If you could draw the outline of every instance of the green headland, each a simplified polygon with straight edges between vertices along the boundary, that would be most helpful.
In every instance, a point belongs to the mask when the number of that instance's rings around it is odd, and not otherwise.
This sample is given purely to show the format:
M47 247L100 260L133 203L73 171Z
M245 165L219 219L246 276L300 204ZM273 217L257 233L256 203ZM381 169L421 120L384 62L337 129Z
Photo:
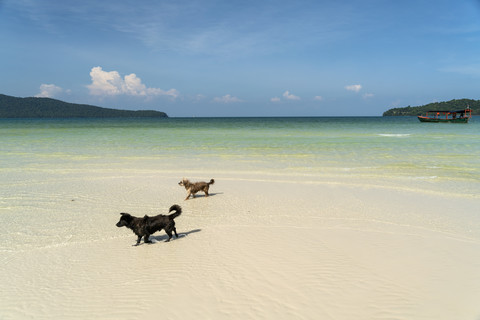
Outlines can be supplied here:
M0 118L104 118L127 117L168 117L166 113L152 110L140 110L136 111L105 108L90 105L70 103L50 98L31 97L21 98L0 94Z

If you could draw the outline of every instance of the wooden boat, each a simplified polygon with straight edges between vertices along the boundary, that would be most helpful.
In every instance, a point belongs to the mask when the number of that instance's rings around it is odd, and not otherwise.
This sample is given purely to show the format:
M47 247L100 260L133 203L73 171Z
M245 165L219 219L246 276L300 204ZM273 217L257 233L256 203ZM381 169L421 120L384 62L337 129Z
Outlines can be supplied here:
M425 116L418 116L419 122L431 122L438 123L442 122L451 123L467 123L471 117L472 110L469 108L465 108L467 109L456 111L428 111Z

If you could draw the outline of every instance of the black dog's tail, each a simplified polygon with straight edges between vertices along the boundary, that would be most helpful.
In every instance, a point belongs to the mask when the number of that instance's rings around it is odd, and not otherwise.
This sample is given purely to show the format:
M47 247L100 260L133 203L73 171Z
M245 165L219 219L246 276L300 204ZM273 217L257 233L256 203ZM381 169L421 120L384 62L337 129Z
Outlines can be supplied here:
M169 212L174 211L176 212L168 216L170 220L172 220L179 216L182 212L182 210L180 206L175 204L170 207Z
M215 183L213 182L215 182L213 178L212 178L208 184L208 185L213 184Z

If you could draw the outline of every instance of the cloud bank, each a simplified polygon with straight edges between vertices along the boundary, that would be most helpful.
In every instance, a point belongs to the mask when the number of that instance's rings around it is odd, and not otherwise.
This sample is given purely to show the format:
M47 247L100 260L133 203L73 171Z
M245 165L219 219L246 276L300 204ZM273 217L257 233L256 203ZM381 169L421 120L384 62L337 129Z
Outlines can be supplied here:
M300 97L296 96L292 94L291 94L288 90L283 93L283 97L288 100L300 100Z
M345 86L345 89L349 91L353 91L357 93L362 89L362 86L359 84L355 84L353 85L349 85Z
M345 86L345 88L346 90L356 92L354 93L359 93L362 88L363 88L362 85L358 84L353 84L355 85L349 85ZM369 99L374 97L374 94L372 93L365 93L361 96L365 99Z
M230 103L241 102L242 100L236 97L232 96L229 94L228 94L221 97L216 97L212 100L215 102L222 103Z
M291 94L287 89L282 95L285 101L286 100L301 100L301 98L300 97L293 94ZM269 100L272 102L280 102L281 100L282 99L278 97L274 97Z
M52 98L65 91L62 88L53 84L41 84L40 87L40 93L34 96L37 97L43 97Z
M109 72L105 71L100 67L95 67L91 69L90 75L92 82L91 84L87 86L91 95L98 96L115 96L119 95L142 96L146 97L159 96L166 96L173 99L177 98L179 96L179 92L175 89L171 89L166 91L159 88L148 88L134 73L126 75L123 79L117 71L111 71Z

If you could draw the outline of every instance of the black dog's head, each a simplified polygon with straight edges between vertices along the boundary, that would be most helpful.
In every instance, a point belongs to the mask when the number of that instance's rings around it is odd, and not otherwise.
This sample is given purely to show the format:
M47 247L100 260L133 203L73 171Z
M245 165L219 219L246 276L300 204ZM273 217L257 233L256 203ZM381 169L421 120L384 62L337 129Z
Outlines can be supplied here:
M128 227L133 219L133 218L130 214L126 213L119 213L122 215L119 221L116 225L117 227L121 227L126 226Z

